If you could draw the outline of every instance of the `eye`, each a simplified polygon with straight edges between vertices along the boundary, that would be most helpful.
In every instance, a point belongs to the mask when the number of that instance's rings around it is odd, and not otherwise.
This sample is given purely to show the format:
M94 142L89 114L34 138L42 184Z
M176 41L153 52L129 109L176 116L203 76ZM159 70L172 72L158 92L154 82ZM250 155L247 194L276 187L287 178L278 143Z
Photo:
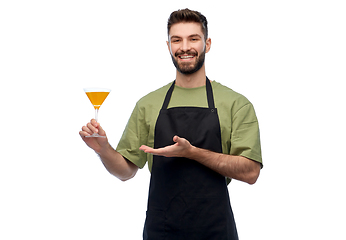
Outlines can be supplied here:
M200 39L201 38L194 37L190 39L190 41L195 42L199 41Z
M171 44L178 44L179 42L179 40L171 40Z

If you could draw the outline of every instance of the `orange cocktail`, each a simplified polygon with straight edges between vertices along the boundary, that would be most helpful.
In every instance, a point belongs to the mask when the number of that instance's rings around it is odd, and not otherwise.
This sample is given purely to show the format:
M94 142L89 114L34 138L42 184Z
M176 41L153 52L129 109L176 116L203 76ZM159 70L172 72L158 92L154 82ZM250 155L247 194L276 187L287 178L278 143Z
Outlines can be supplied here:
M103 103L109 94L111 90L110 89L100 88L84 88L84 90L90 101L94 107L95 109L95 120L98 121L98 112L100 107ZM104 136L100 136L99 134L95 133L94 134L85 137L106 137Z
M102 104L107 97L109 93L110 92L86 92L87 95L90 101L93 105L95 109L99 109Z

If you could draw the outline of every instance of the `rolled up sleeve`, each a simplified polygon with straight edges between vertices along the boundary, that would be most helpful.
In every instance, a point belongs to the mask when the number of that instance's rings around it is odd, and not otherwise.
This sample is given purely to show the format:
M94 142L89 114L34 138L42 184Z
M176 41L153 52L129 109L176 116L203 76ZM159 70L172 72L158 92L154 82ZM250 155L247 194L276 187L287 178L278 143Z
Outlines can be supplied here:
M263 168L261 149L260 138L260 134L258 121L252 104L248 103L239 109L234 116L232 122L231 146L230 150L230 154L233 155L242 156L257 162L261 163Z

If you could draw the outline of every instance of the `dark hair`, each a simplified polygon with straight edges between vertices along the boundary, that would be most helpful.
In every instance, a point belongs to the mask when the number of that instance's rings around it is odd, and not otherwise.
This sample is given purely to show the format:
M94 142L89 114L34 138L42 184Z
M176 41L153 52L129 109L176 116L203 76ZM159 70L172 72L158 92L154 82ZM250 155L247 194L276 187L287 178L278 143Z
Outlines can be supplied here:
M177 23L186 22L193 22L200 23L204 34L205 40L208 38L208 28L207 24L208 24L206 17L200 13L201 12L191 10L187 8L186 9L182 9L172 12L168 20L167 28L168 34L168 36L172 25Z

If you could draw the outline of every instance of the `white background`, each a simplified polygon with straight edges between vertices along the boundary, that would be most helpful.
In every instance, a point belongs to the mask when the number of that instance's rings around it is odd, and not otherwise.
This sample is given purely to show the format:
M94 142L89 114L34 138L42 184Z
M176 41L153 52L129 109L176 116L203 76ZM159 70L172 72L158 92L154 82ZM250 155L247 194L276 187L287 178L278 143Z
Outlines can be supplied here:
M208 19L212 47L206 58L207 76L243 94L254 104L260 125L264 167L257 183L252 186L235 181L230 184L229 190L240 238L244 240L259 239L346 239L345 226L345 131L346 27L345 2L341 0L241 1L129 1L91 0L29 1L12 0L0 2L0 52L1 108L0 203L0 239L141 239L146 210L149 176L147 166L133 179L124 183L109 174L93 151L88 148L80 138L78 132L94 115L93 108L83 91L83 87L97 86L111 88L111 93L100 110L99 119L107 133L112 146L116 146L136 101L144 95L174 80L175 72L166 44L166 22L171 11L186 7L201 11Z

